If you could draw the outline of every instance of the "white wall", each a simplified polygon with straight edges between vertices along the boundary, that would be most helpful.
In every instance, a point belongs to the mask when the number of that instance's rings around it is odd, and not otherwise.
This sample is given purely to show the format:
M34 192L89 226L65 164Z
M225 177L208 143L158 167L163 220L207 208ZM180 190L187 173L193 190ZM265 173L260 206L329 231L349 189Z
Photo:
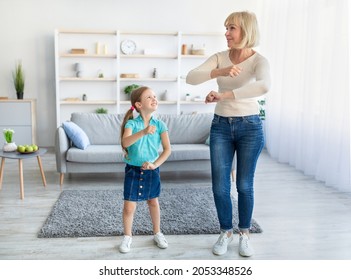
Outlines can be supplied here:
M54 28L79 29L117 29L129 31L168 31L203 32L225 32L223 23L227 15L234 11L245 10L250 10L256 13L260 22L260 15L259 11L262 4L260 0L218 0L214 1L194 0L177 0L173 1L161 0L131 0L125 1L114 0L0 0L0 96L7 96L11 98L16 98L16 94L12 84L12 71L17 60L22 60L26 76L25 98L37 98L37 122L38 144L42 146L54 146L55 122L55 92L54 69Z

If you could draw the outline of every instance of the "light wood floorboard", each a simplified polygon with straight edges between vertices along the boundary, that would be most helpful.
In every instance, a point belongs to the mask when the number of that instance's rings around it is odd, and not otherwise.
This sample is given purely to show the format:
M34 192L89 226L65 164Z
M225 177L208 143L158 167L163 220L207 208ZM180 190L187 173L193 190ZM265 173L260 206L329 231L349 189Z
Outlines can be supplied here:
M48 187L43 186L36 158L23 160L24 178L24 200L20 200L18 170L18 162L6 159L2 188L0 192L0 259L17 260L43 259L62 260L68 259L79 260L113 260L122 259L127 260L176 259L180 260L197 259L203 260L244 259L238 256L237 249L238 240L236 239L230 244L227 254L220 256L213 255L211 249L218 237L217 235L199 235L167 236L169 248L162 250L154 246L151 236L134 236L131 253L121 255L116 249L122 237L72 238L47 239L37 238L37 234L50 212L62 189L87 189L101 186L114 188L123 181L123 174L75 174L65 177L63 188L59 187L59 175L56 171L54 152L43 155L42 160ZM263 234L253 234L251 238L256 254L250 259L265 260L328 260L351 259L351 194L340 192L323 184L285 164L276 163L264 150L259 160L255 180L255 206L254 217L264 230ZM195 172L162 172L162 182L176 182L181 185L194 184L210 184L211 178L207 172Z

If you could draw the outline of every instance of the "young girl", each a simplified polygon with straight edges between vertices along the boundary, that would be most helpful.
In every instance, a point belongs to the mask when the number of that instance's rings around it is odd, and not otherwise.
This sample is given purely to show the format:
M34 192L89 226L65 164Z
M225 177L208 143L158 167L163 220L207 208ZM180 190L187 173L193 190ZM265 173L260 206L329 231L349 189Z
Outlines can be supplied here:
M123 212L124 234L124 238L118 250L122 253L129 253L132 240L132 224L137 202L147 200L150 214L153 225L154 241L158 247L164 249L168 247L168 243L160 230L160 211L158 199L161 187L160 183L159 166L164 163L171 153L170 141L165 123L152 116L152 113L155 112L158 106L158 102L154 92L149 87L140 87L132 92L131 97L131 107L127 112L122 124L121 135L121 141L122 147L126 153L124 161L126 161L124 187L124 207ZM140 115L134 119L133 114L135 109ZM158 151L162 142L163 152L159 155Z

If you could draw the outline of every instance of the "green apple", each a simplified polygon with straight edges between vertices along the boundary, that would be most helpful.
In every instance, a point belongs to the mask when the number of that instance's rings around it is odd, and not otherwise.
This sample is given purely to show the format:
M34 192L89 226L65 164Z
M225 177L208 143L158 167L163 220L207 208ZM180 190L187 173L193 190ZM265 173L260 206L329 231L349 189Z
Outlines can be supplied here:
M33 151L37 151L38 150L38 146L34 144L32 145Z
M17 149L18 151L22 153L25 152L25 148L26 149L23 145L19 145Z
M28 152L33 152L33 148L30 146L29 146L25 148L25 151Z

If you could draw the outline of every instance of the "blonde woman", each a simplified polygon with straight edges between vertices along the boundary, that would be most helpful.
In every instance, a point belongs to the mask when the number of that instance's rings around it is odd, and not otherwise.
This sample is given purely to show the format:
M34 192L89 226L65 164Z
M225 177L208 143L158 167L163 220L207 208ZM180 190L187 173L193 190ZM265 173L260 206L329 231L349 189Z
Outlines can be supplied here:
M239 234L239 255L246 257L252 256L254 252L249 237L249 233L254 205L254 175L257 161L264 144L264 138L257 98L268 92L270 85L270 77L269 64L266 58L252 48L258 44L259 36L258 26L255 14L246 11L242 12L234 12L227 17L224 23L226 30L225 34L228 50L214 54L200 66L190 71L187 76L187 83L196 85L212 79L217 79L218 90L209 92L206 97L205 103L216 102L215 110L210 135L210 145L212 180L214 198L220 225L221 233L213 248L213 253L217 255L226 254L228 245L233 240L232 202L230 197L231 187L230 177L233 158L235 154L237 159L236 170L236 187L238 195Z

